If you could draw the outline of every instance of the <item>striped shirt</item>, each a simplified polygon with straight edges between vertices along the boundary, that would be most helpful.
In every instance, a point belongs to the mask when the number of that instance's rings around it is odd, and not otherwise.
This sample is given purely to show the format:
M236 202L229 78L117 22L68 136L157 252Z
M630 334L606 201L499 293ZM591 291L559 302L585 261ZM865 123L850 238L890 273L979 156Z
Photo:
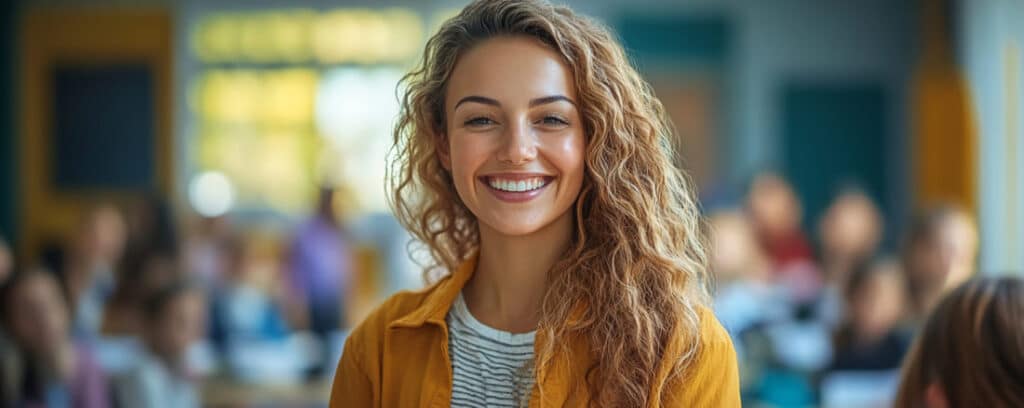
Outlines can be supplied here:
M470 313L460 292L447 315L449 351L452 368L452 390L451 407L526 407L534 384L533 360L535 332L516 334L495 329L482 324Z

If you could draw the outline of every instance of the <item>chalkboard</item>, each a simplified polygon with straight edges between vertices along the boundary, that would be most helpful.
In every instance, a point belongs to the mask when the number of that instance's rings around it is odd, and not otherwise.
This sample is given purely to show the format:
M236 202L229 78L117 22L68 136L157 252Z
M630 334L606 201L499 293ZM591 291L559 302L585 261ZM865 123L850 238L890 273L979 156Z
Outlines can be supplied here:
M51 153L50 166L53 186L58 190L97 189L142 191L151 189L156 183L154 160L155 133L154 76L147 64L126 64L92 66L58 65L53 68L53 131L50 147Z

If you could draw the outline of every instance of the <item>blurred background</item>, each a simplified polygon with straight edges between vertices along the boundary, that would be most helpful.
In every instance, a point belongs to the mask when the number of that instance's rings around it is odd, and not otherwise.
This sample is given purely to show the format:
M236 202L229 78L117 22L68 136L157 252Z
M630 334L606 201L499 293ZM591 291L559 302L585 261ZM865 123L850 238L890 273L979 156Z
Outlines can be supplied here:
M0 334L0 407L30 401L46 406L326 406L332 372L346 334L370 309L397 290L422 287L421 270L407 252L409 238L387 209L383 184L399 78L414 64L428 36L465 1L223 0L14 0L0 3L0 282L4 282ZM568 1L577 11L596 16L612 28L664 103L678 129L679 160L696 182L714 246L711 267L718 278L714 308L738 347L745 405L757 407L884 407L894 392L901 358L925 314L943 292L975 274L1020 274L1024 265L1024 156L1022 60L1024 4L1015 0L682 0Z

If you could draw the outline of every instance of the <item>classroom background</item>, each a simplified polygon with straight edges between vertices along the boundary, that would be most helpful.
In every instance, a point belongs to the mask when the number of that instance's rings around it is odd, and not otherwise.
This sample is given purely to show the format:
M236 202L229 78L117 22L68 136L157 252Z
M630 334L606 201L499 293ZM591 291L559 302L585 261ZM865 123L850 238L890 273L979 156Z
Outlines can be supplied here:
M384 185L399 78L415 64L426 38L465 1L357 0L14 0L0 3L0 281L29 274L4 294L0 338L0 407L36 392L49 404L87 392L95 406L140 406L134 391L152 373L170 373L159 385L189 405L220 407L324 407L345 336L374 306L398 290L423 288L423 254L389 212ZM611 26L665 106L677 129L678 161L694 181L713 245L710 267L717 278L714 308L737 348L745 407L885 407L895 391L901 358L936 298L973 275L1024 274L1024 63L1024 3L1014 0L632 0L577 0L564 3ZM78 369L53 383L33 380L60 350L72 350Z

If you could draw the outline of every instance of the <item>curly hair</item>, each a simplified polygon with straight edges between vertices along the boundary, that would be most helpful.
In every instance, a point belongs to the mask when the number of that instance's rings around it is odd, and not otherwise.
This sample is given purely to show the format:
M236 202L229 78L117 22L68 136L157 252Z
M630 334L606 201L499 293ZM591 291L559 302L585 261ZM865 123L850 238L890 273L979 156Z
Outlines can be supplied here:
M478 221L461 200L438 155L446 150L445 90L460 56L477 44L500 35L533 38L558 53L570 69L578 95L586 142L584 183L574 208L575 227L570 249L548 274L538 331L551 340L581 334L597 358L586 379L594 406L643 406L663 398L650 390L664 358L674 358L672 376L683 374L699 353L700 308L707 304L710 282L700 213L688 178L674 165L673 128L652 89L632 67L623 48L609 30L596 21L542 1L475 1L443 24L427 42L420 64L402 79L401 109L394 132L395 144L389 158L389 201L399 220L429 249L433 261L424 274L429 282L472 256L479 246ZM544 342L535 355L538 368L550 364L567 342ZM682 355L663 356L671 340L682 339Z

